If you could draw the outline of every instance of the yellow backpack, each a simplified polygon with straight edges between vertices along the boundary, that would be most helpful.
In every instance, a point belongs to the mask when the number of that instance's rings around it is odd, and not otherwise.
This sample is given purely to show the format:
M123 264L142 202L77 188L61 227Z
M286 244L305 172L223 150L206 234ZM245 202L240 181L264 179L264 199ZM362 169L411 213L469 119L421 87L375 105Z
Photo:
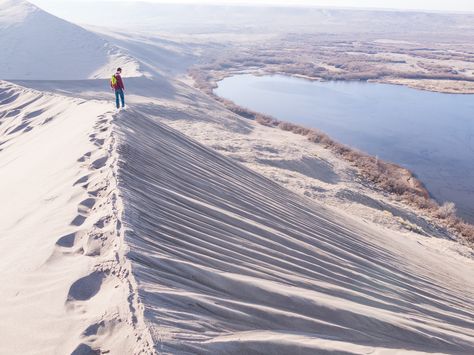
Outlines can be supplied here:
M116 75L113 75L110 81L110 83L111 87L115 88L117 84L117 80L115 76Z

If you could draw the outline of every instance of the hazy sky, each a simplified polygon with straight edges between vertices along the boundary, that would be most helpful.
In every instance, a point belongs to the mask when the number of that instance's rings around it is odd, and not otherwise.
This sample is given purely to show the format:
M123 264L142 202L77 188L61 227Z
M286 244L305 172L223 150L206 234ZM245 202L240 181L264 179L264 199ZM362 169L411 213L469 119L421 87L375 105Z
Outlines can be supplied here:
M195 4L204 3L234 4L238 3L257 4L276 4L287 5L285 4L300 5L331 6L344 7L386 8L401 9L420 9L440 11L458 12L467 11L474 11L474 0L295 0L291 1L285 0L255 0L251 1L245 0L178 0L174 1L170 0L144 0L149 2L174 3L191 3ZM30 0L31 2L41 6L47 6L51 8L57 0ZM101 0L104 1L127 1L132 2L138 0ZM94 0L73 0L76 2L90 2Z

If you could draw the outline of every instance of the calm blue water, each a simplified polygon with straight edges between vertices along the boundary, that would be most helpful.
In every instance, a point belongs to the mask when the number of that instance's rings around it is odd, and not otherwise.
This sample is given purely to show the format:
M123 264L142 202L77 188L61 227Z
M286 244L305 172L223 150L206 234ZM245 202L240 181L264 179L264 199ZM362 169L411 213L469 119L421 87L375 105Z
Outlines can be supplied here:
M474 95L443 94L417 90L401 86L360 82L317 82L283 76L270 76L258 77L250 75L240 75L223 79L215 91L217 95L232 100L238 105L288 121L320 129L342 143L352 146L388 161L392 161L413 171L428 189L434 198L441 202L452 201L456 203L460 215L470 222L474 222Z

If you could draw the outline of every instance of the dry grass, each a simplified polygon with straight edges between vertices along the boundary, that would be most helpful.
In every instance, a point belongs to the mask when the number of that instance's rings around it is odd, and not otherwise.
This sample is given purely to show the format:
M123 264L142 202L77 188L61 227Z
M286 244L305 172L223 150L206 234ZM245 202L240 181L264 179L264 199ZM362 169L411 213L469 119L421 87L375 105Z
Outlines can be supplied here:
M323 145L340 157L349 162L359 170L364 179L374 184L384 191L402 196L406 194L413 196L417 196L425 199L429 199L429 194L422 184L413 175L409 170L395 164L386 162L337 142L332 139L327 135L315 129L308 128L288 122L282 122L267 117L265 121L267 125L272 125L286 131L290 131L296 134L306 136L309 141Z
M461 220L455 225L456 231L465 238L468 242L473 243L474 243L474 226L465 222Z
M456 216L456 212L457 212L455 205L453 202L447 202L438 208L437 213L437 217L444 219L453 218L451 217Z
M403 42L392 43L376 41L370 38L355 40L344 36L338 39L327 34L309 35L297 34L249 45L245 44L236 44L223 51L213 54L207 63L198 67L204 72L225 74L233 71L254 70L262 70L268 73L278 73L305 77L318 80L389 81L396 79L401 80L434 81L452 81L453 85L467 92L474 90L474 57L472 53L474 47L471 43L441 44L436 41L426 44L426 48L420 47L417 43ZM425 89L431 90L431 85L425 84ZM453 90L445 87L446 92Z

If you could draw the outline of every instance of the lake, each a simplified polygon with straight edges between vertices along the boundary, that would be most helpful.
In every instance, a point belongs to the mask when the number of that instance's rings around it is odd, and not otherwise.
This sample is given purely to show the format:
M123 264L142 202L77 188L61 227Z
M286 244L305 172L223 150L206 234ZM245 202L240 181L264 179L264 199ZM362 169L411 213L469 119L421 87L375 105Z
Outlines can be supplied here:
M215 94L255 111L270 115L276 118L314 128L318 128L340 142L410 169L426 186L433 198L440 202L451 201L455 202L460 216L474 224L474 95L445 94L418 90L402 86L362 82L322 82L284 76L255 76L246 74L229 77L218 83Z

